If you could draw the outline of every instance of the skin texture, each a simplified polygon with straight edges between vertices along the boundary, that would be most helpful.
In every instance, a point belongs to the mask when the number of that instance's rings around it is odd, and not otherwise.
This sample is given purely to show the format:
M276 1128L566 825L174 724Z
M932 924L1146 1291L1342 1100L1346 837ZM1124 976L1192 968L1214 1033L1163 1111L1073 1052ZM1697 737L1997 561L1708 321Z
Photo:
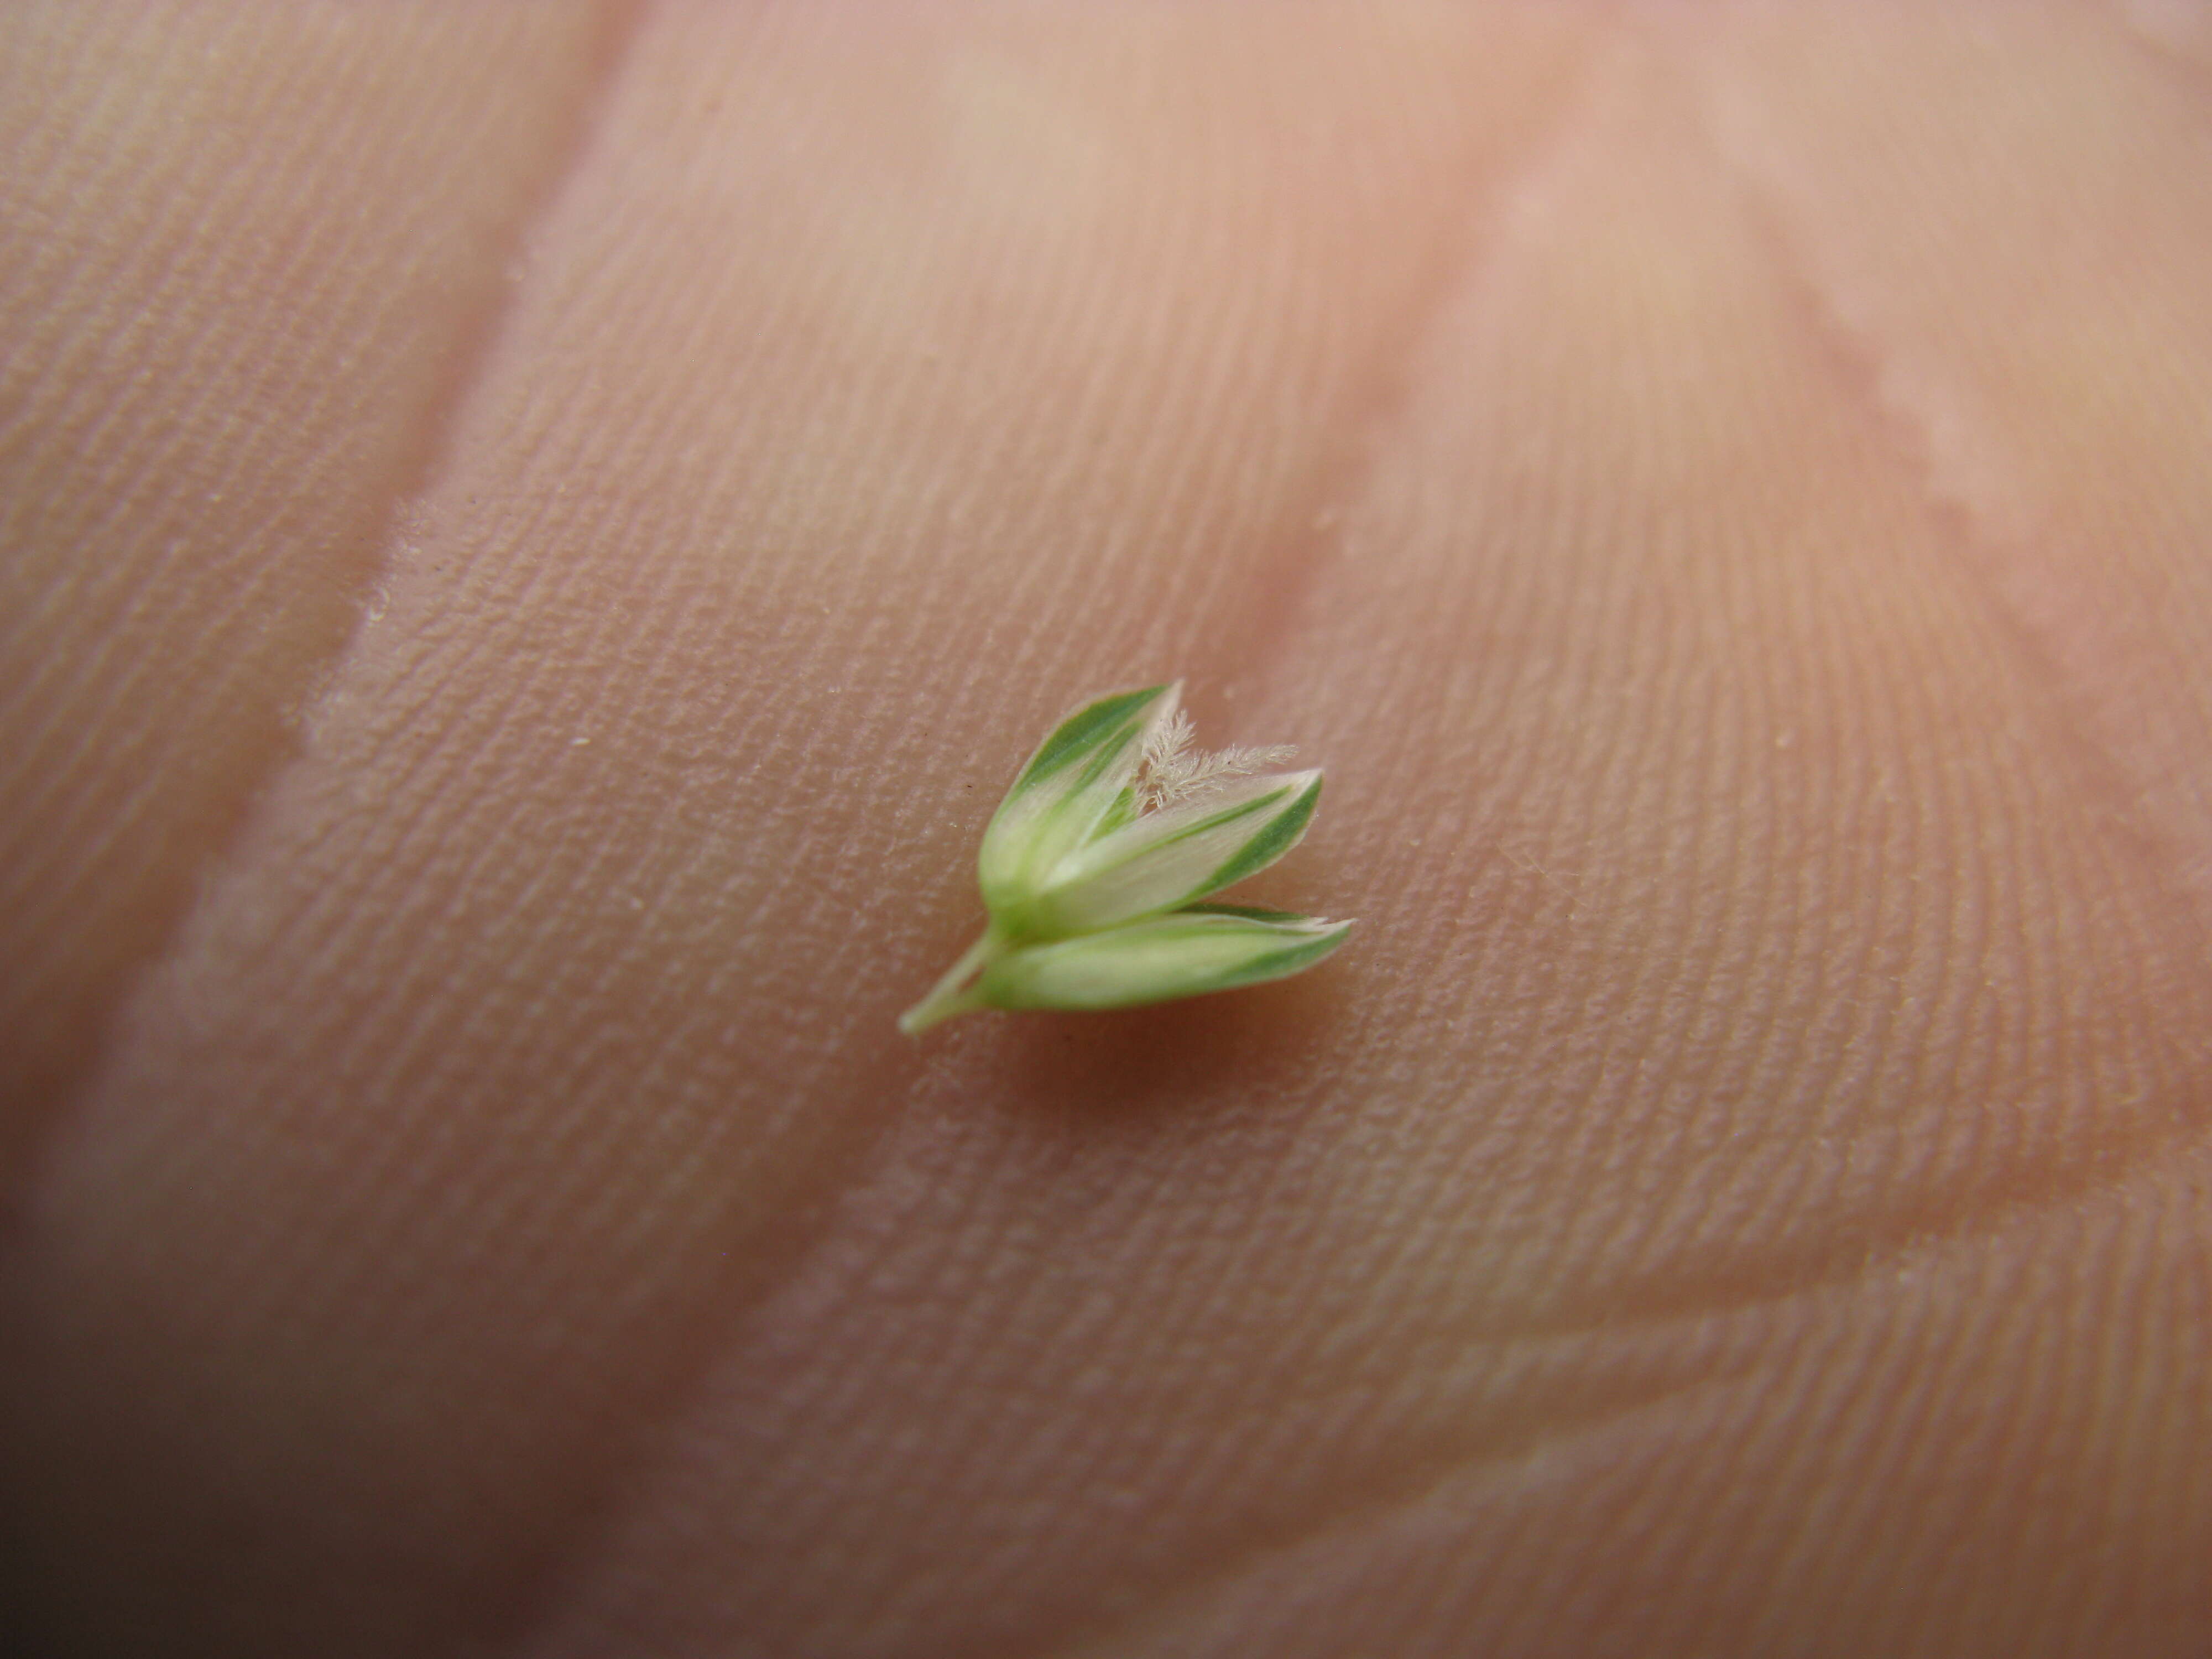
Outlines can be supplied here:
M2212 1623L2212 27L2180 5L1614 9L1426 5L114 4L16 5L0 16L0 1486L17 1651L63 1655L1443 1656L2203 1655ZM1207 741L1297 742L1330 786L1306 845L1235 897L1363 921L1328 965L1282 986L1119 1016L968 1018L913 1044L891 1023L975 931L975 840L1022 755L1075 702L1181 674Z

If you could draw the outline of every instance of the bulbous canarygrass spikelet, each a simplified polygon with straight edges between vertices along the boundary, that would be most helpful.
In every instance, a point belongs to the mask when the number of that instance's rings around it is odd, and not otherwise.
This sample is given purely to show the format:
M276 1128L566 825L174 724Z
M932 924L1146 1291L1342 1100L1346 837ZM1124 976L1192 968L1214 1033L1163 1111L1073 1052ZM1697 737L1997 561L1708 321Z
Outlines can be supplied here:
M1320 770L1252 775L1290 756L1289 749L1234 750L1213 756L1188 754L1189 722L1179 709L1180 684L1115 694L1086 705L1061 721L1028 762L987 828L978 858L979 881L990 921L983 936L899 1024L909 1034L977 1007L1098 1009L1158 1001L1282 977L1316 962L1340 944L1351 923L1199 902L1276 860L1303 836L1321 795Z

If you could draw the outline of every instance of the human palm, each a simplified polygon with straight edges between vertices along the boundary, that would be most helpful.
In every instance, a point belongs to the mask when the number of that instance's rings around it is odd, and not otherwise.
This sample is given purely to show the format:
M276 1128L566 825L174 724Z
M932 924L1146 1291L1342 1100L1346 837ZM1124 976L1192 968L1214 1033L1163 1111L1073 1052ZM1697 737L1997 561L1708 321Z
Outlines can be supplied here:
M1316 7L450 8L23 7L0 22L5 265L4 1032L10 1208L0 1474L29 1650L69 1654L1437 1656L2200 1655L2212 1640L2206 1103L2212 1100L2212 43L2166 11ZM1209 739L1295 742L1330 778L1314 832L1250 896L1361 921L1345 949L1300 980L1122 1015L974 1016L912 1042L892 1023L976 929L975 838L1037 732L1085 696L1180 677Z

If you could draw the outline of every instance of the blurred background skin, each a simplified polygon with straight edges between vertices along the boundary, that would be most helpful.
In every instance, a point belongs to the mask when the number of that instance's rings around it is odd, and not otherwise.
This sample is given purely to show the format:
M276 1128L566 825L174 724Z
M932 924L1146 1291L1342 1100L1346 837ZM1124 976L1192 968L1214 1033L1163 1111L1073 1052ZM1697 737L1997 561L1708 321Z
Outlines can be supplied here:
M1352 4L54 3L0 15L0 1486L15 1647L35 1655L991 1656L2203 1656L2212 1616L2212 21L2191 5L1637 7ZM1331 775L1316 833L1250 896L1362 921L1349 948L1299 981L1128 1016L968 1019L916 1045L891 1024L974 930L975 836L1025 750L1074 701L1181 673L1209 738L1297 744Z

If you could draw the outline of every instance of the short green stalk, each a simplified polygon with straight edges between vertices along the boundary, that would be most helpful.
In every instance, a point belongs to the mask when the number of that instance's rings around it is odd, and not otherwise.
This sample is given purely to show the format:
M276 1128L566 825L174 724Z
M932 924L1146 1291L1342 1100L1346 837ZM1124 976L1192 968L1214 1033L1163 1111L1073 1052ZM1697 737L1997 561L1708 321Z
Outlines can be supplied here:
M980 982L984 971L1006 947L1004 937L994 926L986 931L935 984L926 998L899 1017L898 1028L908 1036L917 1035L942 1021L988 1006L980 995Z

